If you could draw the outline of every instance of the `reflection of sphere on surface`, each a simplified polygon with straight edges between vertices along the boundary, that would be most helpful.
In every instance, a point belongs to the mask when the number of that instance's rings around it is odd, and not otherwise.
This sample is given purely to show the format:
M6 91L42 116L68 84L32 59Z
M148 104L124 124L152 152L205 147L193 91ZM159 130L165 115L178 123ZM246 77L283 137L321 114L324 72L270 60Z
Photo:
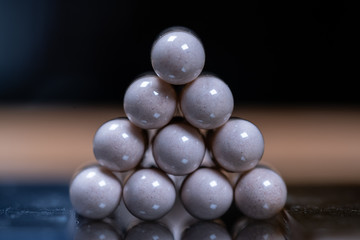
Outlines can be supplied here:
M122 239L120 237L113 227L108 224L104 222L92 222L81 225L80 227L75 234L74 239L75 240L99 240L103 239L110 240L118 240Z
M231 240L231 238L227 230L222 226L214 222L201 221L191 226L187 229L184 232L183 237L182 235L182 240L201 240L216 239L227 240Z
M130 229L127 234L125 239L128 240L155 240L153 239L160 240L172 240L174 239L172 233L164 226L158 223L152 222L143 222L139 224Z
M255 221L250 223L242 230L241 230L235 239L238 240L244 239L259 240L267 239L276 240L284 240L286 239L279 226L266 221Z

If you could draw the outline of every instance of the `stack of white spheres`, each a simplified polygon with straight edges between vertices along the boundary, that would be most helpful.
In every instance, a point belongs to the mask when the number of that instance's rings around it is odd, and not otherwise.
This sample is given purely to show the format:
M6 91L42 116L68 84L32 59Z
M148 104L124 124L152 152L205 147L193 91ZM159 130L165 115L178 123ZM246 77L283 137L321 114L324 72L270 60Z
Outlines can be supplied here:
M258 164L264 152L264 142L262 134L254 124L246 120L232 117L234 102L232 92L224 81L214 75L202 73L205 62L205 53L201 41L187 28L170 28L162 33L154 43L151 52L151 63L155 72L143 75L134 80L127 90L124 97L124 109L126 117L113 119L103 124L96 132L93 142L93 149L98 165L84 169L75 175L70 186L70 197L75 210L80 214L88 218L99 219L110 215L117 207L121 198L132 215L143 220L156 220L166 215L173 207L178 196L184 207L193 217L204 220L217 219L226 213L234 201L237 206L246 216L257 219L265 219L273 217L284 207L287 195L286 185L280 175L271 169L262 167ZM241 173L240 179L233 186L222 171ZM141 164L147 148L151 148L153 164L145 166ZM217 167L206 167L202 165L208 149ZM121 181L112 174L115 172L130 172L125 180ZM174 176L183 176L184 180L179 188L172 180ZM179 85L181 89L178 95L173 85ZM156 133L152 138L149 133L155 129ZM179 107L181 116L175 116ZM105 186L108 190L102 191Z

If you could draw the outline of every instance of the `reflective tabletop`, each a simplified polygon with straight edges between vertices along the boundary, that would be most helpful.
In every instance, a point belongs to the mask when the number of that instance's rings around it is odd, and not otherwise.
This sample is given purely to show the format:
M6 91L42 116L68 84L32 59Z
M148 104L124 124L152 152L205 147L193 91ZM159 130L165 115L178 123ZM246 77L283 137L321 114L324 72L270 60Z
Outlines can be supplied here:
M360 235L360 186L355 185L325 186L288 186L288 194L286 206L278 215L271 219L264 221L254 220L246 217L233 205L224 216L213 221L200 221L183 212L180 200L177 209L158 221L141 221L131 216L122 203L112 216L101 221L95 221L78 216L74 211L69 200L68 189L68 184L52 184L1 184L0 189L0 231L1 239L358 239Z

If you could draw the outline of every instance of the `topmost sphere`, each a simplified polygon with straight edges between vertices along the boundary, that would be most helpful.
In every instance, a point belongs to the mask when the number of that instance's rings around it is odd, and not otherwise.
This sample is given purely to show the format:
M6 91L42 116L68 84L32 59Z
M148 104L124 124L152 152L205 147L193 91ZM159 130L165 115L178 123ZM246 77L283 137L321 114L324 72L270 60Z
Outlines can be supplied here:
M179 28L171 28L162 33L154 43L151 52L151 63L156 74L162 79L170 84L179 85L185 84L190 82L200 75L205 63L205 52L201 42L189 29L177 27Z

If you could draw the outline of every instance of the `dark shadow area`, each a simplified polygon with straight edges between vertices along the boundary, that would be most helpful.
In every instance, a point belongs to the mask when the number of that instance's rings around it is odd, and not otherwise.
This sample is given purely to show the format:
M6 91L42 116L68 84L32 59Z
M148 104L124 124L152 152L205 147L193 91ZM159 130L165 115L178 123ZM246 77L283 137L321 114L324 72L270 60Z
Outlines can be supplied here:
M243 2L200 2L196 4L190 1L173 2L135 1L44 1L20 1L0 1L0 102L5 103L9 102L52 103L121 103L126 88L135 77L152 69L150 61L150 49L158 34L166 28L174 26L184 26L193 30L203 42L206 54L205 71L214 73L223 79L232 90L236 101L244 103L337 104L349 104L358 105L360 101L355 81L358 77L354 60L355 35L356 31L354 21L356 14L352 6L347 1L285 2L278 3L249 1Z

